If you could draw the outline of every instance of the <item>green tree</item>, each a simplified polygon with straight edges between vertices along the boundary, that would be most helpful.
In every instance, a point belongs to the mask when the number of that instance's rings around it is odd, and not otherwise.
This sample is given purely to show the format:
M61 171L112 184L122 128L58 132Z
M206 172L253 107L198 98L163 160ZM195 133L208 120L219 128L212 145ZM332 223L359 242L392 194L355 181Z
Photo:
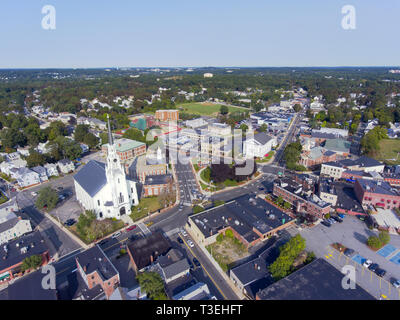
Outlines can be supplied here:
M302 109L300 104L296 104L293 106L293 110L296 112L298 112Z
M375 236L370 236L367 241L367 245L371 247L371 248L378 249L382 247L383 245L382 241L377 237Z
M259 129L260 132L266 132L268 129L268 125L264 123L264 124L261 125Z
M142 291L146 292L147 295L150 299L155 300L166 300L168 299L166 295L163 281L160 275L156 272L140 272L136 277Z
M45 156L44 156L38 152L33 150L30 150L30 153L28 157L26 158L27 164L29 168L42 165L47 162L46 161L46 160Z
M196 205L193 207L193 213L196 214L201 212L205 210L204 209L202 206Z
M78 142L84 142L85 137L89 132L89 127L88 125L80 124L76 126L74 133L74 140Z
M292 266L294 261L297 257L306 247L306 242L304 238L303 239L299 233L294 237L293 237L285 244L280 248L280 254L276 260L270 265L269 269L274 279L278 280L283 278L287 276L292 270Z
M220 109L220 113L223 115L227 115L229 111L228 107L224 105L221 105Z
M56 207L58 200L58 195L56 191L50 187L43 187L39 192L38 197L35 204L37 208L41 209L42 208L46 206L47 206L47 211L50 211Z
M383 245L385 245L389 243L390 241L390 236L388 232L386 231L381 231L378 236Z
M33 255L29 257L26 257L23 261L21 266L21 270L24 271L31 269L35 269L39 268L42 264L43 263L43 259L41 255Z
M85 136L83 142L89 146L89 148L93 148L97 146L99 142L99 139L93 134L89 132Z

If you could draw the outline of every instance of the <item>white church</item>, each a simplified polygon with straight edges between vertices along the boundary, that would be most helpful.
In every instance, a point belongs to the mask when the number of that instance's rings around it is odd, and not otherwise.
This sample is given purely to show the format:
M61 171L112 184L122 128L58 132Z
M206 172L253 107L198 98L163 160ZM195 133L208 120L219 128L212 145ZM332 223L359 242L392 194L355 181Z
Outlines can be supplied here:
M74 177L75 188L77 199L82 206L87 210L91 210L95 212L99 220L110 218L122 219L124 215L131 215L131 206L135 206L139 204L136 186L136 182L131 180L126 176L123 165L121 165L116 149L108 120L108 125L109 145L106 163L99 162L94 160L89 161Z

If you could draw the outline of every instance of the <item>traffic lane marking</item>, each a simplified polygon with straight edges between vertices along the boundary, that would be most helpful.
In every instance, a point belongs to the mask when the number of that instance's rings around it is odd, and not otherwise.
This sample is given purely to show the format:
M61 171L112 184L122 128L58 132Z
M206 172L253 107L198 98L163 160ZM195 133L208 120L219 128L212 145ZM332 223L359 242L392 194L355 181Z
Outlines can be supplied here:
M208 276L212 281L213 283L224 298L225 300L229 300L224 294L215 281L211 276L207 270L199 260L200 264L205 272L206 272ZM197 258L197 257L194 253L190 247L187 243L186 239L181 237L187 247L193 256L193 257ZM181 235L181 233L178 234Z

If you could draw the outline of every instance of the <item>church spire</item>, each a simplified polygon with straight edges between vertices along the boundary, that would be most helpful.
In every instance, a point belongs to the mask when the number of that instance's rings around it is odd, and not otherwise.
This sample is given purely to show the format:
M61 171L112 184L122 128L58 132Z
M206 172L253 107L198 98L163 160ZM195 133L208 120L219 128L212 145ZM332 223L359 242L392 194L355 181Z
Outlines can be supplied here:
M109 146L112 146L114 143L112 134L110 124L109 118L109 114L107 114L108 128L108 138Z

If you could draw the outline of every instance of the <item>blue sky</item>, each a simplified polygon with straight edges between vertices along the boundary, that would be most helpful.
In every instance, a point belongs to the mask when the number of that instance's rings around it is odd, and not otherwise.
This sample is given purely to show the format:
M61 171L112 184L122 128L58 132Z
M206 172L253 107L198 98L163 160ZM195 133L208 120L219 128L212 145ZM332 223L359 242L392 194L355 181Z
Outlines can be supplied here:
M374 66L400 66L400 43L399 39L400 21L400 0L350 0L346 1L334 0L200 0L80 0L0 0L0 68L100 67L131 66L147 67L152 66L166 67L175 66ZM356 30L342 30L341 25L341 7L349 4L356 8ZM49 4L56 8L56 30L45 30L41 29L42 7Z

